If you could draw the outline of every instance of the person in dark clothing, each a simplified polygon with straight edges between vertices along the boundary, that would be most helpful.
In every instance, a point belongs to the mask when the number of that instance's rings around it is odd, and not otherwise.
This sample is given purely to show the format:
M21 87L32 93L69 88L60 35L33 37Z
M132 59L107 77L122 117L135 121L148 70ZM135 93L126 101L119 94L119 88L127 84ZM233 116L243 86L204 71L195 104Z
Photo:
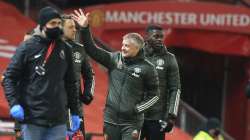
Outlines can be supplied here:
M84 45L87 53L95 60L104 66L108 69L109 83L108 96L106 102L104 113L104 136L105 140L132 140L139 139L140 131L144 118L144 112L154 105L158 101L159 89L159 83L157 74L152 64L145 60L143 50L144 43L144 39L137 33L129 33L124 36L123 37L121 52L108 52L98 47L94 44L93 39L89 30L88 26L89 14L84 14L82 10L76 11L75 9L75 14L73 14L73 18L79 25L81 27Z
M10 107L10 113L13 118L21 122L22 126L21 127L23 134L23 138L26 140L39 140L43 139L50 140L64 140L66 135L67 108L71 108L72 117L73 131L76 131L79 127L80 123L77 100L78 96L77 92L76 81L74 74L72 55L72 52L70 48L66 46L60 38L62 33L61 28L61 18L59 13L54 9L50 7L46 7L40 10L39 17L40 32L36 32L31 38L24 42L18 47L7 68L4 74L3 85L5 94Z
M94 78L94 73L91 65L90 64L83 45L76 42L76 31L77 33L76 25L73 19L68 15L64 15L63 18L62 22L64 35L63 34L63 39L70 48L72 49L73 53L73 59L75 74L76 80L77 78L77 83L79 98L80 99L79 106L80 118L82 119L81 124L81 128L83 135L85 134L84 123L84 117L82 108L83 104L82 103L89 105L93 99L94 91L94 87L95 83ZM85 80L84 81L84 90L82 93L81 79Z
M146 44L144 48L145 52L146 59L152 63L155 67L158 73L160 83L159 87L160 91L160 98L158 102L151 108L145 113L145 119L142 131L141 140L145 138L148 140L165 140L165 133L171 131L174 125L177 115L180 96L181 91L180 80L178 65L176 59L174 55L168 51L163 43L164 38L164 34L163 30L160 26L154 25L149 25L146 30L145 42Z

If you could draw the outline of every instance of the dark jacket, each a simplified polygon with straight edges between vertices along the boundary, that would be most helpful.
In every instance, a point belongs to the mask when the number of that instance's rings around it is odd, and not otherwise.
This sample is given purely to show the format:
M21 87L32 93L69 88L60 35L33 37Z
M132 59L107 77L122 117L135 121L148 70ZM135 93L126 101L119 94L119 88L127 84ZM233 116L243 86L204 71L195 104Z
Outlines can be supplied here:
M72 52L70 48L65 45L61 40L57 40L55 47L50 56L45 66L46 74L42 76L38 75L35 71L35 67L41 65L45 59L45 55L49 47L50 41L47 39L39 35L34 35L32 38L22 43L17 49L4 75L3 85L6 97L9 103L10 107L19 104L24 108L24 113L25 115L23 123L29 123L39 125L48 126L52 126L66 122L66 114L68 108L72 109L71 110L72 114L78 114L78 107L77 100L78 96L76 93L76 81L74 75L72 56Z
M94 93L94 84L95 86L94 73L92 67L89 62L88 57L85 51L85 49L83 45L76 42L70 40L66 40L66 44L72 49L73 55L73 61L74 65L75 75L77 82L78 91L80 99L84 104L90 104L93 99ZM81 78L84 82L84 86L82 88L81 82ZM79 110L82 114L82 105L80 102L80 110ZM83 93L82 90L82 89L84 89Z
M151 108L149 110L145 115L145 119L150 120L165 120L165 122L170 114L172 117L176 117L178 109L180 97L181 89L179 71L178 65L175 57L173 53L168 52L165 46L162 46L159 50L155 51L151 50L148 46L145 46L144 51L145 49L145 55L147 59L147 60L154 64L159 76L159 80L160 98L158 102Z
M108 69L109 83L108 96L106 100L104 115L104 121L109 123L116 124L132 124L142 122L144 118L142 114L158 101L159 97L158 85L159 83L156 71L151 63L150 63L144 59L143 51L141 50L138 55L133 58L128 59L124 59L119 52L112 53L96 47L89 31L87 27L82 30L82 35L84 39L84 44L86 48L86 52L95 60L104 66Z

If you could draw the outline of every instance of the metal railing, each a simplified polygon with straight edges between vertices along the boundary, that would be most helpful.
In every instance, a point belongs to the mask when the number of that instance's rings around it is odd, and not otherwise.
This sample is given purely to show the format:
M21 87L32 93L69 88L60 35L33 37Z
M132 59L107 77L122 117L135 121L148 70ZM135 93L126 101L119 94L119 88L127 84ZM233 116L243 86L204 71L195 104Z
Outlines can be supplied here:
M193 136L197 133L202 126L204 126L207 121L207 118L206 118L192 107L183 101L180 101L179 112L177 120L177 126L181 128L184 131L188 133ZM234 138L233 138L229 135L223 130L222 129L222 134L224 138L224 140L234 140Z

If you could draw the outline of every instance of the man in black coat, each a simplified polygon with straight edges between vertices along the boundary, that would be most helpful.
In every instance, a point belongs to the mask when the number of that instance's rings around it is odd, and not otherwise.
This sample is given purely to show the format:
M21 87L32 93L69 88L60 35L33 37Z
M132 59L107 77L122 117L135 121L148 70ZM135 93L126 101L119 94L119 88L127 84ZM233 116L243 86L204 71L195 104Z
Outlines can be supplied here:
M39 140L43 139L50 140L65 140L66 132L67 109L70 108L72 115L73 131L76 131L79 127L80 123L77 100L78 97L74 73L72 57L72 52L70 48L66 46L60 38L62 33L61 28L61 22L62 22L60 14L54 9L50 7L41 8L39 15L39 20L40 30L34 34L31 38L21 44L14 55L4 74L3 85L5 94L10 106L10 113L12 117L22 123L23 138L26 140Z
M63 39L68 46L72 49L73 55L73 59L75 74L75 78L76 76L79 98L79 106L80 118L82 119L81 124L81 129L83 133L84 134L85 134L84 123L83 104L81 103L88 105L92 102L94 93L94 84L95 86L94 73L92 67L89 62L87 54L86 54L84 46L76 41L76 31L77 33L76 25L73 19L69 15L65 15L64 14L62 22L64 35L63 33ZM84 82L84 86L81 85L81 78ZM82 92L83 88L85 90Z
M145 119L143 127L142 132L141 140L145 138L148 140L165 140L165 133L171 131L174 125L177 115L181 91L180 82L179 70L175 55L169 52L168 51L163 42L164 38L164 33L163 28L157 25L151 25L147 27L146 32L145 42L146 44L144 48L147 60L151 62L155 67L158 73L160 83L159 87L160 93L160 98L158 102L150 109L145 113Z

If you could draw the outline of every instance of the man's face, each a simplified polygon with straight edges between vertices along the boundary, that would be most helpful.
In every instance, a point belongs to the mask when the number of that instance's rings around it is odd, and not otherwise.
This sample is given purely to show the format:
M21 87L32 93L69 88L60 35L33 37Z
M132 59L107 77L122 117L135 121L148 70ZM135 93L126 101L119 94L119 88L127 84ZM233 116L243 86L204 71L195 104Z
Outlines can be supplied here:
M52 19L48 22L46 23L45 27L50 29L58 27L61 28L62 24L61 26L62 20L59 18L56 18Z
M122 44L121 53L122 51L122 56L125 58L133 57L136 56L139 51L139 47L135 45L136 44L130 41L132 40L128 39L123 39Z
M76 32L76 27L75 22L71 19L66 19L63 26L64 37L67 39L71 40L75 40Z
M164 36L164 31L162 30L152 30L148 32L146 37L147 41L148 44L153 47L163 46Z

